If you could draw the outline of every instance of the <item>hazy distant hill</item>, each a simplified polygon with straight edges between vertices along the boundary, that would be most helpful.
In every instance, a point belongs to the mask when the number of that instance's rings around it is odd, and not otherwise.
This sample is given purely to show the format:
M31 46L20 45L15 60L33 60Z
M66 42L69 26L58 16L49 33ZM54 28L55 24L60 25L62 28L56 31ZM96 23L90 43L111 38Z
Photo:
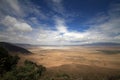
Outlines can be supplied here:
M26 54L30 54L31 52L26 49L23 48L15 45L11 43L4 42L0 42L0 46L4 47L6 49L11 52L18 52Z
M93 43L89 44L85 44L81 46L120 46L120 43Z
M36 45L29 44L25 44L13 43L17 46L22 47L28 49L26 48L37 47L44 47L42 46L47 47L59 47L72 46L101 46L112 47L110 46L115 47L120 47L120 43L110 43L106 42L102 42L100 43L96 43L84 44L80 45L82 44L78 45L38 45L40 44Z
M33 46L34 45L29 44L25 44L19 43L12 43L15 45L26 49Z

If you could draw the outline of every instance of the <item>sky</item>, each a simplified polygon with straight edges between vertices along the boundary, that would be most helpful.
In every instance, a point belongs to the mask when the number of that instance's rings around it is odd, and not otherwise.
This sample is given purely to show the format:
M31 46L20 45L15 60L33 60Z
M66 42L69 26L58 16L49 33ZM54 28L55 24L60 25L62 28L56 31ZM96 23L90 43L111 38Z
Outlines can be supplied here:
M22 43L30 44L47 45L77 45L93 43L107 42L116 43L120 43L120 0L0 0L0 42Z

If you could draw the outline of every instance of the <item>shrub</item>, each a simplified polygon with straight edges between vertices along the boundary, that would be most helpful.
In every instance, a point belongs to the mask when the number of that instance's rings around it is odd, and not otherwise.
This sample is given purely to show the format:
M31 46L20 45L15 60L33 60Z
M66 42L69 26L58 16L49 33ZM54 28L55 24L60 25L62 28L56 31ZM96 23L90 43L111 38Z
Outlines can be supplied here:
M42 73L46 70L45 67L41 66L43 65L38 66L38 65L30 61L26 60L24 63L24 66L18 67L9 72L6 73L3 78L5 80L37 80L41 77Z
M9 55L7 50L5 48L1 47L0 48L0 76L1 76L6 72L12 70L13 67L15 67L19 59L19 57L17 56L13 56Z
M0 80L37 80L41 77L42 73L47 69L41 65L37 65L37 64L31 61L26 60L24 63L24 66L18 67L15 65L18 63L19 57L17 56L12 56L8 54L7 50L6 50L2 47L0 47Z

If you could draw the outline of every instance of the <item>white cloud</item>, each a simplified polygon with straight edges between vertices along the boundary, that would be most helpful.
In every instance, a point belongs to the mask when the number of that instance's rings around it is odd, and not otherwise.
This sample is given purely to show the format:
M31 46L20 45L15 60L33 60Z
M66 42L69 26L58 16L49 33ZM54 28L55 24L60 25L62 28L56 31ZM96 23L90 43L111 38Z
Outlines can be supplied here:
M64 33L67 32L67 27L65 23L64 19L60 18L56 17L58 18L55 18L55 26L60 33Z
M18 32L12 31L1 31L0 34L0 41L1 41L5 42L3 41L7 42L20 43L32 43L33 39L32 37L31 39L31 36Z
M9 16L6 16L1 22L2 24L8 28L8 30L15 31L20 31L25 32L32 31L32 27L28 24L26 22L22 22L13 17Z
M77 44L75 45L82 44L90 43L101 42L118 42L119 44L120 39L120 35L119 37L120 32L120 28L119 23L120 25L120 18L118 17L114 17L114 19L112 15L112 18L109 18L108 21L104 21L107 19L102 16L103 18L102 17L100 21L99 22L96 18L96 21L95 19L93 20L97 22L94 22L98 24L94 24L90 26L90 28L83 32L79 32L72 30L74 31L69 31L67 27L70 27L68 26L67 26L65 20L62 18L56 17L55 19L55 23L56 25L55 26L57 30L56 31L52 30L48 29L50 30L44 30L44 28L42 32L43 32L42 34L40 31L40 35L38 39L41 43L44 42L42 43L53 44L64 44L62 45L68 44L66 45ZM101 15L97 18L99 19ZM109 17L111 17L110 14Z
M65 24L65 20L61 18L57 17L55 18L55 22L56 26L55 24L56 30L48 29L39 29L41 30L36 33L39 33L37 39L38 42L40 42L40 45L42 43L46 45L51 45L49 44L54 45L62 45L67 44L68 45L73 44L70 42L83 41L86 37L85 36L89 35L86 33L74 32L73 30L72 32L67 29L67 25Z
M120 39L118 37L120 37L118 35L120 34L120 28L119 23L120 25L120 19L110 19L110 20L102 24L94 25L93 25L85 32L83 33L89 33L89 35L85 37L89 37L90 38L86 41L93 43L91 42L118 42L119 44ZM116 36L118 36L117 39Z
M107 15L104 13L98 15L94 17L89 21L87 22L90 24L90 28L82 32L74 30L70 31L69 28L69 26L67 26L65 18L61 17L51 17L54 18L54 29L50 29L50 26L48 30L48 27L46 27L50 25L40 23L39 18L45 18L46 16L37 8L33 4L28 2L28 5L21 4L25 6L20 6L19 7L20 2L19 4L18 0L13 0L9 1L7 0L8 4L10 5L12 9L11 11L15 11L16 13L20 13L24 12L28 16L29 13L31 14L35 12L35 16L29 18L30 20L29 24L30 23L34 25L35 24L39 27L35 28L33 28L26 22L28 22L27 20L23 20L23 18L19 17L16 18L12 16L9 16L5 15L1 17L4 17L0 19L1 20L0 25L2 24L4 28L3 29L5 30L1 30L0 35L0 41L20 42L23 43L33 43L47 45L68 45L77 44L75 45L87 43L102 42L120 42L120 17L118 13L120 13L120 8L118 4L113 6L111 10L109 10ZM54 11L62 14L64 12L64 8L62 2L62 0L48 0L53 3L51 3L51 4ZM12 1L16 1L14 2L12 4ZM1 12L0 11L0 14L1 16ZM5 10L7 9L6 7ZM43 25L48 25L46 26ZM0 9L1 10L1 6ZM29 8L29 11L28 10Z

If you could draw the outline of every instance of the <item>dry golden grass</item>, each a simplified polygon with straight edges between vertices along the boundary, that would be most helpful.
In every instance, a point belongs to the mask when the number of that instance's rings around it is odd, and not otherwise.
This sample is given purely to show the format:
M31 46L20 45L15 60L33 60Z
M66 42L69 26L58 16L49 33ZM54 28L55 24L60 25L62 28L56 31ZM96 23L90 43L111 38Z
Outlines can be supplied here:
M38 65L41 64L48 68L45 74L40 80L119 80L120 78L120 54L119 52L120 48L118 47L88 47L72 46L70 47L39 47L29 48L29 50L34 54L27 55L19 54L19 55L21 58L19 65L23 65L22 64L26 58L27 59L30 60L38 64ZM112 50L113 54L106 53L106 52L110 52L111 49Z
M113 48L109 47L111 48L106 47L108 48L102 47L77 47L73 46L75 47L61 47L63 48L59 47L55 48L56 47L37 47L29 49L33 54L29 55L20 55L22 58L22 60L27 59L31 60L37 63L37 64L41 64L47 67L53 67L69 64L79 64L93 66L93 65L96 66L109 68L120 69L120 54L114 54L104 53L101 51L99 50L119 50L119 48Z

